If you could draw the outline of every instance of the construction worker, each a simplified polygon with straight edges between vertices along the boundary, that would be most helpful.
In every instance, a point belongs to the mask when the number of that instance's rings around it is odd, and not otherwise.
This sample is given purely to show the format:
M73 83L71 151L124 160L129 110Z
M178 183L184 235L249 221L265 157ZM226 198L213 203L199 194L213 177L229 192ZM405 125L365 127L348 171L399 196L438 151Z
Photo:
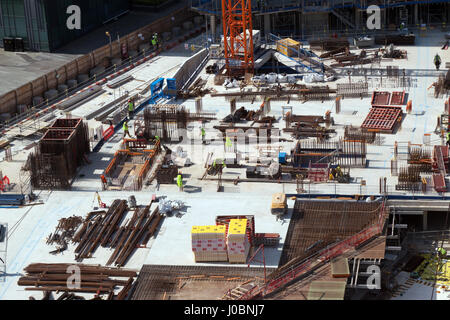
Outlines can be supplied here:
M128 101L128 114L130 119L131 119L134 111L134 100L133 102L130 98Z
M179 191L182 192L183 190L183 186L182 175L180 171L179 174L177 176L177 186L179 187Z
M129 132L128 122L128 118L126 119L125 120L123 124L124 138L126 137L127 134L131 139L131 136Z
M450 146L450 132L449 130L446 134L446 144Z
M441 247L441 248L438 249L439 256L442 257L440 258L446 257L446 251L445 249Z
M441 59L440 57L436 52L436 54L434 58L434 63L436 67L436 70L440 70L439 69L441 63Z
M230 138L228 137L226 137L226 142L225 144L227 148L231 148L232 146L232 142Z
M405 27L405 23L403 21L400 25L400 29L399 27L400 31L403 31Z
M158 34L156 33L154 33L152 37L152 43L154 50L157 50L159 46Z
M155 36L153 36L151 40L151 43L154 51L155 50L157 49L157 42Z
M160 140L160 137L157 135L155 135L155 140L158 141Z
M336 167L336 176L338 177L342 176L342 171L339 165Z
M201 131L202 144L205 144L206 143L205 138L205 133L206 135L205 130L203 127L200 129Z

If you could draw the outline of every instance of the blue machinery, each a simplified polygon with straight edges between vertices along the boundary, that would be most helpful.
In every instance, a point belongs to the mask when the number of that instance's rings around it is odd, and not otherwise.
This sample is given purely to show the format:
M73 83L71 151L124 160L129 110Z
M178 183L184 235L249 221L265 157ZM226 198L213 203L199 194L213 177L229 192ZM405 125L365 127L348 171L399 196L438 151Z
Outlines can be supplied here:
M150 86L151 97L147 100L148 104L155 104L158 100L162 98L166 98L170 99L171 98L176 97L177 92L176 79L174 78L168 78L166 79L162 78L158 78L158 79L151 83ZM164 84L164 80L166 80L166 86L167 84L166 92L164 92L163 88ZM142 103L146 105L146 102Z
M164 78L159 78L150 84L150 87L151 95L148 101L148 104L154 104L160 99L164 97L163 87L164 83Z

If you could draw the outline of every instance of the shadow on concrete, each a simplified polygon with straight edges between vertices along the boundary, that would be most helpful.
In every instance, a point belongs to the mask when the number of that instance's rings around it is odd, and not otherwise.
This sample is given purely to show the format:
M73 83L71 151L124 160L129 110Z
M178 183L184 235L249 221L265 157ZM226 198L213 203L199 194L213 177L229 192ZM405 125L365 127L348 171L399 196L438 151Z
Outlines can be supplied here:
M202 187L193 186L189 185L185 185L183 188L183 191L187 193L197 193L202 192Z

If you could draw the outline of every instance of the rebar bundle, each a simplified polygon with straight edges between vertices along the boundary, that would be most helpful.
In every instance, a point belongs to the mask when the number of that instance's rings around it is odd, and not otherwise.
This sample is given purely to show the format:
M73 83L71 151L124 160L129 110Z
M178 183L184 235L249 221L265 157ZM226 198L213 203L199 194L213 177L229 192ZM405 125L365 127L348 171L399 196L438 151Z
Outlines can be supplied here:
M140 207L136 209L132 217L123 225L121 225L126 213L127 206L125 200L120 200L116 199L105 214L88 214L82 225L73 238L73 242L78 244L75 250L76 256L76 260L81 262L83 259L91 257L99 246L106 247L114 249L106 265L114 264L120 267L125 265L137 247L141 245L146 245L151 237L155 232L163 218L157 208L150 215L150 205L142 208Z
M64 292L58 300L63 300L69 292L79 292L97 294L109 294L107 299L114 299L121 300L126 298L131 287L133 280L137 275L135 271L113 268L103 267L95 265L73 264L55 264L36 263L28 265L25 269L26 275L19 278L18 283L19 286L27 286L26 290L52 292L50 291ZM72 276L71 268L79 268L80 282L78 287L71 287L66 285ZM123 287L119 294L114 296L114 291L116 287ZM116 278L124 277L129 279L123 281Z

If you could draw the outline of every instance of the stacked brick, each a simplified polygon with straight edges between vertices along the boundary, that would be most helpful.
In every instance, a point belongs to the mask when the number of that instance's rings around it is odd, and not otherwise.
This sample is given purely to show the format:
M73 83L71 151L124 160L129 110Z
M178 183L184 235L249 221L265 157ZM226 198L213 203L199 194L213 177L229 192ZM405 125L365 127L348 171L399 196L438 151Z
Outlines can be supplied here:
M226 246L226 226L222 225L214 225L212 226L193 226L191 231L192 249L196 262L219 262L228 261L227 251Z
M227 241L228 261L231 263L246 263L247 258L250 250L250 245L247 234L247 219L231 219L228 228Z

